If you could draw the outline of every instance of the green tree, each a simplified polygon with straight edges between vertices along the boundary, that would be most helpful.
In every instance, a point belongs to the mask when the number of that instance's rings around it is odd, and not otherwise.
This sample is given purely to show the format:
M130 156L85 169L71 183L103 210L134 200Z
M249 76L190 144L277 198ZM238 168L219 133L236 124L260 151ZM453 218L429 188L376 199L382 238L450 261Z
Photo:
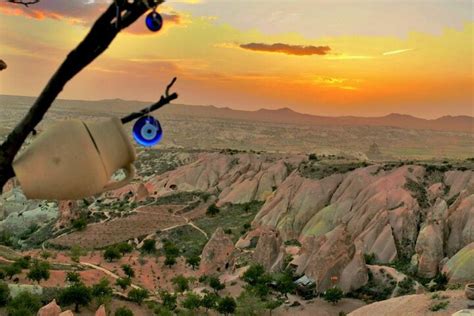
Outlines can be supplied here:
M270 316L272 315L272 311L277 308L284 303L282 302L284 301L276 299L278 300L270 300L265 303L265 308L269 310L269 314Z
M120 252L117 248L112 246L113 247L108 247L105 251L103 255L104 259L105 259L110 262L111 262L114 260L120 259L122 257Z
M120 307L115 311L114 316L134 316L133 312L128 308L126 307Z
M210 207L207 208L206 215L210 216L212 217L217 215L220 211L221 210L217 207L215 203L212 204L208 206Z
M21 292L7 304L7 311L9 316L34 316L42 305L40 297L24 290L23 292Z
M244 316L259 316L264 314L265 305L262 301L259 296L255 295L251 291L245 290L240 294L237 299L237 303L236 314Z
M216 294L221 290L225 288L225 284L221 283L218 277L214 276L209 276L207 281L208 281L209 286L213 289Z
M175 290L180 293L185 292L183 291L189 290L189 280L185 277L182 275L176 275L172 280L172 282L175 286Z
M163 248L166 256L171 256L175 257L175 258L179 256L179 250L175 244L169 241L166 241L164 244Z
M118 278L116 281L116 285L120 287L123 291L124 290L129 286L131 285L131 279L127 277L128 278Z
M111 297L112 297L113 291L111 286L109 280L104 277L100 279L100 281L92 286L91 291L92 296L96 299L98 304L100 305L110 301Z
M192 267L192 270L196 270L194 269L199 266L201 259L198 255L192 255L186 258L186 263Z
M217 311L225 315L233 314L235 312L237 304L233 297L227 296L226 297L219 299L217 306Z
M147 239L143 242L142 249L143 251L147 253L152 253L156 251L156 241L153 239Z
M176 257L174 256L170 256L166 255L165 259L164 264L170 268L175 264L176 264Z
M176 294L172 294L165 290L161 290L163 291L160 291L160 297L162 301L162 305L166 308L172 311L172 310L176 309L177 303L177 296Z
M12 279L14 275L19 274L23 271L19 265L12 264L10 265L9 265L4 268L5 274L10 280Z
M244 273L242 277L243 280L249 284L253 286L257 285L259 283L263 283L268 281L268 275L266 275L265 270L263 266L259 264L254 264L249 267Z
M59 301L61 305L69 305L74 304L74 310L77 314L79 311L79 306L86 306L90 303L92 299L91 290L86 285L81 282L77 282L68 287L64 288L61 292L59 296Z
M325 300L333 304L334 305L338 302L343 298L343 292L340 288L335 286L335 287L330 288L324 292L323 297Z
M72 272L67 272L65 281L73 284L81 281L81 278L79 273L74 271L70 271Z
M74 219L72 222L72 227L77 230L80 231L84 231L87 226L87 221L85 217L79 217L81 218Z
M50 275L50 265L48 262L44 261L35 260L32 265L27 275L27 278L33 281L35 281L39 284L42 279L47 280L49 279Z
M185 298L182 302L182 306L185 308L190 310L193 311L199 308L201 304L201 301L200 296L192 292L188 293L187 293Z
M133 250L133 246L126 242L124 242L117 245L117 248L122 255L125 255L127 253L131 253Z
M147 290L146 289L138 288L134 288L130 290L128 294L128 298L132 301L133 301L140 305L145 299L149 297L149 294Z
M276 284L276 290L280 292L282 294L287 298L287 294L289 293L293 293L296 288L296 285L294 284L292 271L288 269L282 273L276 274L273 279L275 280Z
M219 298L219 296L213 293L206 293L202 299L201 300L201 306L205 308L207 314L208 309L213 309L217 307L217 303Z
M72 261L77 262L81 261L80 260L80 257L85 255L86 253L80 246L76 245L75 245L71 247L71 249L69 255Z
M121 266L121 267L123 271L127 277L132 278L135 276L135 273L132 267L128 264L125 264Z
M0 307L3 306L5 306L9 300L10 296L10 291L8 285L4 282L0 282Z
M29 256L24 256L24 257L17 259L13 264L18 266L22 269L28 269L30 265L31 259L31 257Z

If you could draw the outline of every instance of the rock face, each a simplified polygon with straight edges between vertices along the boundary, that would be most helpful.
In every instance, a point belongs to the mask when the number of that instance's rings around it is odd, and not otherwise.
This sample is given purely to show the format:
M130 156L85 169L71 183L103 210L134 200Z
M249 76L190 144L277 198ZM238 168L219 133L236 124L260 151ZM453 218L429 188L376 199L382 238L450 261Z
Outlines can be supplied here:
M74 316L73 312L71 310L67 310L59 314L59 316Z
M208 242L205 246L202 252L201 260L199 269L201 273L207 274L211 274L224 271L230 264L233 252L235 248L233 243L229 236L225 234L222 228L218 228L214 233Z
M318 290L325 290L331 283L331 277L336 276L341 287L346 291L355 289L367 282L367 271L364 260L364 254L373 254L377 263L389 263L398 258L410 259L416 253L419 276L433 278L439 271L439 266L446 254L451 257L468 244L474 242L474 177L472 171L450 171L441 176L443 182L429 183L431 176L422 166L404 166L390 170L385 170L380 166L374 165L364 168L360 168L345 174L337 174L318 180L304 178L296 171L290 174L267 200L253 222L253 227L257 229L276 230L283 240L298 239L303 245L301 252L292 263L298 265L298 272L306 274L316 280Z
M107 316L106 309L105 311L105 306L103 305L101 305L98 309L95 314L95 316Z
M443 268L443 272L446 273L451 283L463 283L472 282L474 279L474 242L466 246L462 249L455 255L447 261Z
M200 154L196 161L152 178L145 185L151 196L160 196L175 191L187 191L220 192L218 206L228 203L238 204L256 200L263 201L281 184L288 175L288 165L297 165L303 158L297 159L293 157L290 159L274 160L264 155L246 154L227 155L215 153Z
M263 265L267 271L277 271L281 267L285 253L282 240L279 235L277 231L266 231L261 234L259 239L254 253L254 257L255 261Z
M58 306L55 299L53 299L50 303L44 306L38 311L37 316L59 316L60 312L61 314L61 310L60 306Z
M69 225L72 220L76 219L79 215L79 209L77 201L69 200L65 200L63 201L59 201L58 205L59 211L59 217L55 224L55 229L60 229L65 227Z

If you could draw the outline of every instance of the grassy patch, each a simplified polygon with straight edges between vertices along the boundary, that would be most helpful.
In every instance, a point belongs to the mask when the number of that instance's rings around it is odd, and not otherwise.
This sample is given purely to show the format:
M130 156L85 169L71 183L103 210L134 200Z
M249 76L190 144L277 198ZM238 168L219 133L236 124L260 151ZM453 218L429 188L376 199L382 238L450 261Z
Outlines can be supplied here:
M413 196L417 201L420 207L423 208L428 208L430 205L427 195L427 191L423 185L409 178L406 178L406 182L404 187L411 192Z
M338 162L332 161L328 162L324 162L316 160L310 160L304 162L300 164L299 169L300 174L304 177L311 179L321 179L331 175L339 173L342 174L352 171L358 168L367 167L369 164L365 162Z
M220 212L214 216L201 218L193 222L197 225L197 226L204 230L210 237L218 227L222 227L225 231L230 229L230 236L235 243L240 237L243 234L247 231L248 225L253 219L263 204L263 202L255 201L249 203L228 205L220 208Z
M200 254L207 241L206 237L201 232L194 228L188 225L184 226L181 226L171 230L164 232L160 233L159 238L163 241L167 240L171 242L177 246L180 250L180 254L186 257L193 255Z
M449 304L449 301L439 301L441 302L433 303L429 306L429 310L434 312L446 309Z

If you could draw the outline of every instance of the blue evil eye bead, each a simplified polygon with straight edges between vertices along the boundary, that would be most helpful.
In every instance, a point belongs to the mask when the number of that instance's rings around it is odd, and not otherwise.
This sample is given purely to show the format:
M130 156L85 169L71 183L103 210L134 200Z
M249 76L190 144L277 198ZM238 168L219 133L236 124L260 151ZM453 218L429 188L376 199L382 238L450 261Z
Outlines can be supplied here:
M136 121L134 125L132 133L134 138L136 142L143 146L147 147L151 147L155 145L160 141L162 137L163 131L160 124L158 120L150 116L145 116Z
M146 25L150 31L156 32L160 30L162 28L163 24L163 20L160 14L155 11L153 11L146 16Z

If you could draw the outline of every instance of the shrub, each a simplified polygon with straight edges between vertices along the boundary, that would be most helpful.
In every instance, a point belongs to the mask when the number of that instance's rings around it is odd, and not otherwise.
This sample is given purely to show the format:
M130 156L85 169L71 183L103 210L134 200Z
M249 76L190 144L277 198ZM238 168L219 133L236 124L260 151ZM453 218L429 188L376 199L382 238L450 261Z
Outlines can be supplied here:
M192 292L190 292L189 294L188 292L182 303L182 306L187 309L192 310L192 311L200 307L201 303L201 301L200 296Z
M132 311L129 308L125 307L120 307L115 311L114 315L117 316L132 316L134 315Z
M217 311L225 315L228 315L234 313L237 306L236 302L233 297L227 296L223 298L221 298L218 302L217 307Z
M91 290L81 282L79 282L63 289L59 296L59 301L61 305L67 305L74 304L75 306L74 310L77 314L79 311L79 306L85 306L89 304L92 299Z
M105 251L103 255L104 259L105 259L110 262L114 261L112 260L120 259L122 256L119 250L115 247L108 247Z
M325 300L333 304L334 305L342 299L343 295L343 291L338 287L334 287L325 291L323 295L324 300Z
M198 266L199 266L201 259L198 255L193 255L187 258L186 259L186 263L190 265L191 266L193 270Z
M149 294L147 290L139 288L139 289L134 288L130 290L128 294L128 298L132 301L135 302L140 305L145 299L149 297Z
M220 209L215 205L217 204L212 204L207 208L206 215L211 216L211 217L217 215L220 211Z
M435 312L437 311L447 309L445 308L449 305L449 301L442 301L440 302L431 304L429 308L429 310Z
M172 294L167 291L164 290L160 292L160 297L162 301L162 305L167 308L167 309L172 310L176 309L177 296L174 294Z
M111 297L113 292L112 288L111 288L109 280L104 277L100 279L100 281L92 286L91 291L92 296L96 299L99 304L102 304L110 300Z
M127 287L131 285L131 282L130 278L118 278L115 284L121 288L123 290L125 290Z
M153 239L148 239L143 242L142 250L147 253L152 253L156 251L156 241Z
M187 278L182 275L176 275L172 280L172 282L175 286L175 290L180 293L185 291L189 289L189 282Z
M212 276L210 276L207 281L208 281L209 286L213 289L216 294L221 290L225 288L225 284L221 283L218 277Z
M375 253L372 253L368 254L364 254L365 263L369 265L377 264L376 263L376 257Z
M85 218L83 217L81 217L72 221L72 227L77 230L79 231L83 231L87 226L87 222Z
M130 277L128 278L133 278L135 275L135 273L133 269L130 265L126 264L122 265L121 267L126 276Z
M49 272L50 267L49 263L45 261L41 261L35 260L27 275L27 278L33 281L35 281L39 284L42 279L47 280L49 279L50 275L50 270Z
M36 295L30 293L26 291L21 292L13 299L7 304L8 315L17 316L15 315L22 316L34 316L42 305L40 297Z
M80 274L77 272L71 271L73 272L68 272L66 275L66 281L70 283L77 283L81 281Z
M124 255L133 251L133 246L126 242L122 242L124 243L121 243L116 246L120 253L122 253L122 255Z
M0 282L0 306L5 306L7 303L10 297L10 292L9 288L7 284L3 282Z
M212 293L206 293L202 299L201 300L201 306L205 308L206 310L206 314L208 309L212 309L216 308L219 297L216 294Z

